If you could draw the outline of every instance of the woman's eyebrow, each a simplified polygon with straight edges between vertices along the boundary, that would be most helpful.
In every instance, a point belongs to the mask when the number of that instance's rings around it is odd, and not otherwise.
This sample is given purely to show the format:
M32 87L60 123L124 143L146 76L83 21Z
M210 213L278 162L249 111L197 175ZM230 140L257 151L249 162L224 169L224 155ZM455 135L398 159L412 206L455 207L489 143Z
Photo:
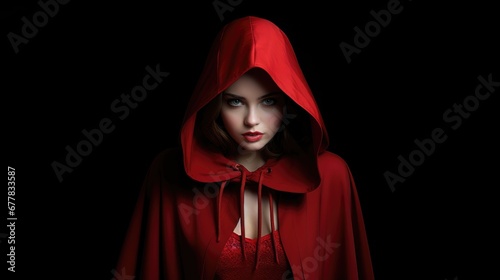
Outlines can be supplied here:
M263 99L271 97L277 95L282 94L282 92L280 91L275 91L277 92L272 92L267 94L260 97L259 98L260 100Z
M238 99L242 100L246 100L247 99L243 97L232 93L227 92L223 92L223 96L229 96L229 97ZM259 96L259 100L267 98L275 95L282 94L282 92L280 91L275 91L277 92L272 92L264 95L260 97Z
M238 95L227 92L223 92L223 97L231 97L233 98L240 99L244 100L245 98L241 96L238 96Z

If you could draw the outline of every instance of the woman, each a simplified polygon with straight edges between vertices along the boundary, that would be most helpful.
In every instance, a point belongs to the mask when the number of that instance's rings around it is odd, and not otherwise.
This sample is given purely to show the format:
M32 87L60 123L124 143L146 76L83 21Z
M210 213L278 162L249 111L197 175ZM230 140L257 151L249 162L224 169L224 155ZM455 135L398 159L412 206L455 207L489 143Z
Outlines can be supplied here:
M166 150L159 154L153 162L144 182L118 262L116 270L143 279L374 279L371 260L360 206L354 182L348 167L343 159L327 150L329 138L316 102L298 64L294 51L286 35L274 24L268 20L248 15L227 24L216 37L199 80L187 108L180 136L181 147Z

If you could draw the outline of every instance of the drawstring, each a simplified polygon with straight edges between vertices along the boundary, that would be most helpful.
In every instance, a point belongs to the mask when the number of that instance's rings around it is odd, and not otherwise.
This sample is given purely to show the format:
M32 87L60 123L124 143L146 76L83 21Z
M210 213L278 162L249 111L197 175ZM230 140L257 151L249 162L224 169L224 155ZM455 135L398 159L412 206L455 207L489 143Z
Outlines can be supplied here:
M274 250L276 263L279 264L278 254L277 249L276 240L274 232L275 231L274 216L273 201L272 194L270 191L268 194L269 199L270 211L271 230L272 236L271 235Z
M220 240L220 228L221 224L220 220L221 206L223 191L226 185L227 181L223 181L221 184L219 191L219 194L217 200L217 238L217 242L221 241Z
M244 260L246 260L246 241L245 226L244 203L244 193L247 179L247 175L245 171L239 168L237 164L234 168L241 171L240 200L240 211L241 247ZM265 171L261 171L258 182L258 234L256 248L256 254L255 269L258 268L261 246L262 216L262 196L263 180ZM268 196L270 208L271 236L275 257L276 263L279 264L276 240L274 232L275 231L274 214L273 197L271 192L268 192ZM217 242L221 241L220 240L221 225L220 216L223 192L228 182L229 181L223 181L220 186L219 193L217 200ZM266 172L270 173L272 169L268 168Z
M260 251L261 236L262 220L262 186L263 172L260 173L260 174L258 186L258 236L256 248L256 254L255 269L257 269L259 261Z
M240 190L240 220L241 236L242 253L245 260L246 260L245 243L245 230L244 209L244 192L246 181L246 174L243 170L242 172L242 176Z

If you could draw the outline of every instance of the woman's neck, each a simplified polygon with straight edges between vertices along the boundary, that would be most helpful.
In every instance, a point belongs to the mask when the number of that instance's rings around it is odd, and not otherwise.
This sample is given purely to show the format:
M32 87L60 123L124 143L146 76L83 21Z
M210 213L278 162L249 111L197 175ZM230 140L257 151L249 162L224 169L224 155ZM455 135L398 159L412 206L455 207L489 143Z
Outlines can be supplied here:
M238 163L244 166L248 171L252 172L256 170L265 164L265 160L260 152L250 152L246 153L244 152L240 152L235 156L234 160Z

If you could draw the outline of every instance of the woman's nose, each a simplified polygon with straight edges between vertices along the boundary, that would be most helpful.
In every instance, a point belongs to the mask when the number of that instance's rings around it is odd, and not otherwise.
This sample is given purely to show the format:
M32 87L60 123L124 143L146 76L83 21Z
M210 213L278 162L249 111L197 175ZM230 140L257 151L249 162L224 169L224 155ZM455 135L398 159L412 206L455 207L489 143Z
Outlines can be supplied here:
M255 107L249 107L246 113L246 115L244 119L244 122L246 126L255 126L259 124L260 122L258 114L258 109Z

